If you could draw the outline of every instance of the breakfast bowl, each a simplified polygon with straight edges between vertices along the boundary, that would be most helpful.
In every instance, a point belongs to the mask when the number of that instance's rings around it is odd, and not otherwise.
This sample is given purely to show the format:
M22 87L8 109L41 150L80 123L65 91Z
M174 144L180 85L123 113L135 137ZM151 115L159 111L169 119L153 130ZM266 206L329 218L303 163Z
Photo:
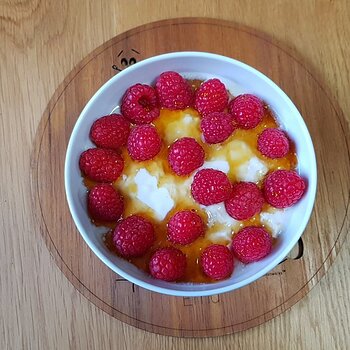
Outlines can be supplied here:
M139 286L155 292L177 296L207 296L231 291L250 284L274 268L285 258L295 245L304 231L311 214L316 194L317 174L315 154L311 138L303 119L295 106L285 93L273 82L263 74L248 65L233 59L215 54L199 52L178 52L156 56L139 62L119 73L104 84L89 101L81 113L73 129L67 149L65 165L65 186L68 205L75 224L86 243L101 261L116 273ZM120 112L120 106L125 92L132 86L139 83L153 85L160 74L167 71L175 71L191 82L199 82L215 78L220 80L232 96L247 94L255 95L268 107L280 128L287 134L293 146L293 150L297 160L296 171L305 181L305 190L301 198L290 208L279 210L274 217L268 213L264 216L266 225L275 230L272 248L268 255L257 261L249 263L243 263L234 259L234 271L228 278L215 281L185 281L171 282L154 278L150 274L116 253L106 241L106 233L111 229L104 225L97 225L91 219L87 206L87 192L86 181L83 177L79 163L81 155L84 151L96 147L89 137L91 127L96 120L104 116ZM152 197L152 186L144 187L145 197ZM142 161L136 164L138 173L142 170ZM167 212L160 219L166 226ZM163 211L167 203L158 203ZM194 171L188 179L193 180ZM246 181L257 181L248 177ZM127 197L129 193L122 194Z

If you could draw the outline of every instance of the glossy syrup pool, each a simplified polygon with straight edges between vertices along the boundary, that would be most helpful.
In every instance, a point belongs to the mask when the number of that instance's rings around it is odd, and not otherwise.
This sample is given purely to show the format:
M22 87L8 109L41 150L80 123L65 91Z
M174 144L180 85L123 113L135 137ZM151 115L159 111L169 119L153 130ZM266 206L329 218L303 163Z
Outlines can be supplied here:
M178 138L187 136L195 138L202 146L205 151L205 161L226 160L229 164L228 178L233 182L239 180L237 169L253 156L264 162L269 171L280 169L294 169L297 164L295 148L292 142L288 155L281 159L268 159L260 154L256 147L258 135L266 128L279 127L268 107L266 105L264 119L256 128L248 130L235 130L231 137L221 144L213 145L205 144L201 138L200 125L200 117L196 110L191 108L181 111L161 110L160 115L154 123L163 141L161 152L152 160L141 162L135 162L129 156L125 147L121 152L125 162L123 174L113 185L123 194L125 206L124 217L134 214L139 214L150 220L154 225L156 240L152 248L142 257L127 259L132 263L148 273L148 264L151 256L158 247L174 246L184 252L187 257L187 265L186 272L181 282L203 283L214 282L210 278L206 277L201 270L199 263L199 257L203 249L213 243L229 245L234 234L243 227L250 225L264 226L260 219L260 213L246 221L237 221L229 227L225 224L217 222L207 229L204 236L199 238L191 244L186 246L174 245L167 240L166 225L172 215L182 209L194 209L203 218L204 224L208 223L208 214L191 197L190 188L193 176L179 177L172 172L167 162L168 146ZM166 187L175 203L173 208L169 211L164 220L159 220L152 209L136 198L138 187L133 180L138 172L142 168L147 170L151 175L157 177L157 187ZM109 232L104 236L106 246L117 255L112 240L112 232L117 223L109 224L94 222L94 224L106 226L110 228ZM275 210L265 203L262 212L267 212ZM85 185L90 188L95 184L84 178ZM223 230L230 233L224 235L215 235ZM262 179L255 182L261 187Z

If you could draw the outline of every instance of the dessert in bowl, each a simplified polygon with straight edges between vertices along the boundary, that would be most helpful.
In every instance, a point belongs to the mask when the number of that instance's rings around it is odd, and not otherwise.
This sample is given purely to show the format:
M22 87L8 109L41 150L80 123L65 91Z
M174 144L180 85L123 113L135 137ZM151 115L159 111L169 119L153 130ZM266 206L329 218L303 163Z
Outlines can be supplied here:
M263 74L241 62L214 54L195 52L180 52L157 56L140 62L118 74L101 87L84 108L72 132L67 151L65 169L65 182L68 204L77 228L88 245L103 262L119 275L140 286L161 293L182 296L200 296L222 293L247 285L262 276L282 261L297 242L307 225L313 206L316 190L316 161L311 139L301 115L283 91Z

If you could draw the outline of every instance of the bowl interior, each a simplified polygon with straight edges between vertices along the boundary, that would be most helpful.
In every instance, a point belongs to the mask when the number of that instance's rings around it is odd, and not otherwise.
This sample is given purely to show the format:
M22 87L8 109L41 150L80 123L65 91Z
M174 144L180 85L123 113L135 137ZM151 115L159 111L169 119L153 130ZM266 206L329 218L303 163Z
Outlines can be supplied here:
M70 139L67 151L65 167L65 182L67 198L71 213L77 227L85 241L98 257L115 272L134 283L150 290L167 294L183 296L193 296L217 294L241 287L259 278L278 264L288 253L296 243L304 230L311 213L315 197L317 176L315 155L311 139L305 124L297 109L283 91L267 77L254 69L238 61L225 57L213 54L193 52L181 52L157 56L140 62L124 70L104 84L91 99L82 112L75 126ZM161 73L170 70L174 70L189 78L205 79L215 77L221 79L233 95L245 92L253 93L269 104L280 124L295 143L298 157L298 171L307 181L307 192L297 204L288 210L283 232L279 236L278 241L269 255L261 261L244 266L238 264L230 279L211 284L195 284L171 283L155 280L131 264L110 252L103 243L102 237L107 228L93 226L87 213L86 202L86 189L83 183L78 163L80 155L83 151L94 146L89 139L89 133L92 123L100 117L118 109L121 98L127 88L139 82L149 84L154 83L155 78Z

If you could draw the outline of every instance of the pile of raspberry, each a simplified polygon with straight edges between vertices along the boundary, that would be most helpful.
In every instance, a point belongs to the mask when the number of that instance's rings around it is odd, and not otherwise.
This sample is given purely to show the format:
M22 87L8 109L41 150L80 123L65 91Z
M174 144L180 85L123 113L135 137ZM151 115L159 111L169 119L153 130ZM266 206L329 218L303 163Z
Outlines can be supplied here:
M83 175L96 183L87 194L87 205L89 214L93 221L101 223L113 222L117 223L113 233L113 242L118 253L126 259L145 255L155 243L156 237L153 225L147 218L137 214L127 217L123 217L124 199L113 183L123 174L124 162L121 151L125 147L134 162L148 161L156 157L164 145L153 122L160 114L160 109L181 110L190 107L195 108L201 116L200 128L203 142L210 144L220 144L232 136L237 129L252 129L262 122L265 112L265 106L259 98L250 94L243 94L231 99L224 84L218 79L208 79L195 90L179 73L170 71L163 73L158 77L154 86L139 83L132 86L125 92L121 102L121 114L113 114L101 117L92 124L89 137L96 146L83 152L80 157L79 165ZM287 208L298 202L305 191L305 181L293 170L279 170L271 172L264 178L261 186L251 182L242 182L232 183L224 172L213 169L204 169L197 171L204 163L205 153L202 145L193 138L184 137L176 140L167 149L169 166L176 176L192 176L191 193L194 201L203 206L224 203L227 213L236 220L244 221L261 212L264 202L276 208ZM168 246L156 249L149 260L149 272L155 278L167 281L177 281L182 279L186 273L187 257L178 247L191 244L199 238L205 235L206 226L201 216L191 207L174 214L166 223ZM212 280L221 280L230 277L234 268L234 257L245 264L257 261L269 254L272 248L271 234L263 227L247 226L234 234L230 246L212 244L202 250L198 260L204 274ZM277 128L267 128L258 136L256 146L262 157L274 159L285 157L290 151L290 142L285 132Z

